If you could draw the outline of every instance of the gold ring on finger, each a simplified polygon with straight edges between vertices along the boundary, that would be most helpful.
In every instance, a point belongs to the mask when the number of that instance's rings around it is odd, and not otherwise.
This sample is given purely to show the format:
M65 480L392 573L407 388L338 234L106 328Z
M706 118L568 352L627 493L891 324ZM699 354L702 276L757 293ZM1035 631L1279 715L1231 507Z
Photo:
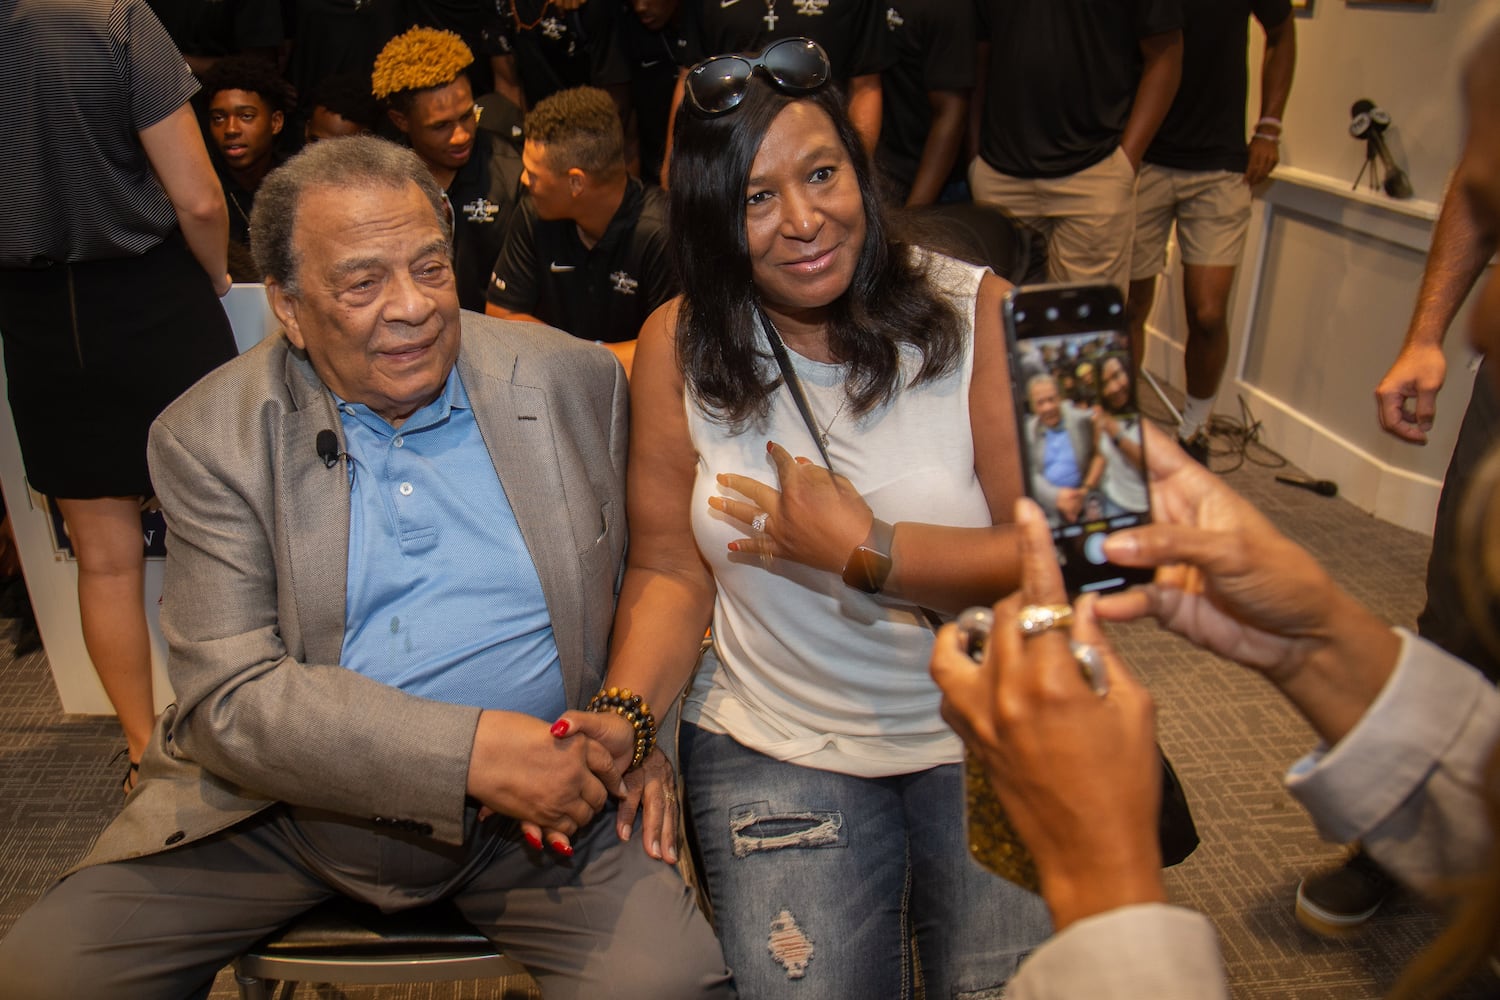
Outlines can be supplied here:
M1017 624L1023 637L1032 637L1056 628L1069 628L1073 622L1074 612L1070 604L1025 605L1017 615Z

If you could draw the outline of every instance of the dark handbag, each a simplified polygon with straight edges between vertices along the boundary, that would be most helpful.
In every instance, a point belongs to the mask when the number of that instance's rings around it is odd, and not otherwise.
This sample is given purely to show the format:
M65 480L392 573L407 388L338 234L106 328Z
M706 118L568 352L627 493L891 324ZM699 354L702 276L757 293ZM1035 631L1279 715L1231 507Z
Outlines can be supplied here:
M1180 863L1190 856L1200 843L1199 836L1184 789L1169 759L1158 745L1162 771L1161 801L1159 820L1159 839L1163 867L1170 867Z

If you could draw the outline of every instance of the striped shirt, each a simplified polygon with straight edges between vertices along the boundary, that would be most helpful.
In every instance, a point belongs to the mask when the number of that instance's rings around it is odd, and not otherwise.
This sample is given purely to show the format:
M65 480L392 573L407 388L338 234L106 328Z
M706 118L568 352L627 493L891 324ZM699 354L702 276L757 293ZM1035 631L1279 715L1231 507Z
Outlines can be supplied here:
M194 95L199 84L145 0L0 0L0 165L0 268L36 266L46 261L73 262L131 256L153 248L178 226L175 212L152 168L136 133L167 118Z

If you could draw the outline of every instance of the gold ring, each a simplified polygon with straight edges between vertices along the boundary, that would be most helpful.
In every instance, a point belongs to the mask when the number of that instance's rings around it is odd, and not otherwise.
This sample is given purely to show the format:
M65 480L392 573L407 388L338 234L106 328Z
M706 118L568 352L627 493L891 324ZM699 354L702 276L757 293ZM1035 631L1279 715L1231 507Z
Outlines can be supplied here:
M1045 605L1025 605L1017 615L1017 623L1023 637L1032 637L1055 628L1069 628L1073 621L1073 607L1068 604L1049 604Z

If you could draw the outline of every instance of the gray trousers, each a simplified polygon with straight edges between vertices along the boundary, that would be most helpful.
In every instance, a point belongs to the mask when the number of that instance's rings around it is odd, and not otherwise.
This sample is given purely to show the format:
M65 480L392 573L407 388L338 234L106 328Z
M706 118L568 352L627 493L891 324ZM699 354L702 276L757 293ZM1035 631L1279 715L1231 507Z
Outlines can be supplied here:
M622 844L615 833L613 807L575 836L572 859L528 850L511 821L497 816L480 823L471 807L465 844L456 848L345 816L279 806L224 833L170 851L82 869L53 886L16 924L0 945L0 990L7 998L182 998L206 994L217 972L257 939L337 893L392 911L450 897L469 921L533 974L547 998L673 998L734 996L719 944L677 872L641 850L639 828L632 842Z
M1417 620L1418 634L1482 671L1492 682L1500 683L1500 654L1489 648L1470 621L1459 587L1456 567L1460 560L1474 560L1477 555L1460 547L1472 541L1460 538L1457 525L1460 506L1475 471L1490 448L1500 441L1500 400L1492 383L1490 367L1500 359L1485 358L1474 377L1474 385L1449 464L1436 511L1431 553L1426 578L1427 603Z

